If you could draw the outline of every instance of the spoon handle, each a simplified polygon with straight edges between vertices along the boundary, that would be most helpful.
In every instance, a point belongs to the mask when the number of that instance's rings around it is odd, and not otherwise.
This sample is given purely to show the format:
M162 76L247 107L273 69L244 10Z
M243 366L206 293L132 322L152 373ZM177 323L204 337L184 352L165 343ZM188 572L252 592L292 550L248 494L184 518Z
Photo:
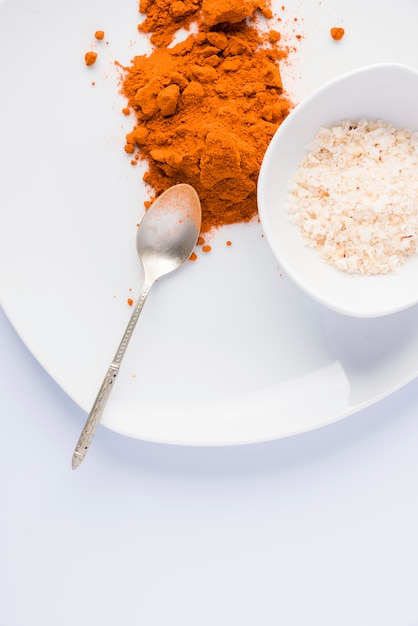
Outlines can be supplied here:
M143 286L140 295L113 360L108 369L94 403L83 428L72 457L72 468L75 469L82 463L88 451L108 399L118 374L121 362L143 307L144 303L153 283L146 281Z

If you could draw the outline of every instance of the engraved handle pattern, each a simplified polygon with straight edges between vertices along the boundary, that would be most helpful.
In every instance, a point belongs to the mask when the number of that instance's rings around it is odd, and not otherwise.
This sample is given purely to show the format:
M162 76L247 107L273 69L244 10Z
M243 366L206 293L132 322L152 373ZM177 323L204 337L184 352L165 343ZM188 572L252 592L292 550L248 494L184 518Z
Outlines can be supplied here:
M88 417L78 441L72 459L72 468L75 469L80 465L86 455L96 430L98 424L118 373L119 369L118 365L112 363L107 372L101 386L91 411Z
M152 286L153 282L145 282L141 291L140 295L123 336L116 353L114 357L113 363L120 365L121 362L128 344L140 315L147 296Z
M75 469L82 463L87 453L102 415L104 409L119 371L119 367L143 307L145 301L153 282L145 281L140 295L113 360L106 374L89 415L80 436L73 454L72 461L72 468Z

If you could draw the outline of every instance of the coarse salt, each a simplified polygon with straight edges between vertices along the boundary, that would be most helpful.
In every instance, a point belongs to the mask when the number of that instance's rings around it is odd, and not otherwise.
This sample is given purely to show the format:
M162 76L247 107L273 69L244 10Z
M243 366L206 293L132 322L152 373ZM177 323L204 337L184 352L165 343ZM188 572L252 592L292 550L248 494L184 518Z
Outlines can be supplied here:
M383 120L373 121L361 119L356 122L345 120L341 125L330 128L320 128L315 139L307 148L307 152L290 184L286 207L291 221L298 225L306 244L317 250L325 261L346 272L370 275L398 271L407 258L417 253L418 223L418 132L412 133L407 129L398 129Z

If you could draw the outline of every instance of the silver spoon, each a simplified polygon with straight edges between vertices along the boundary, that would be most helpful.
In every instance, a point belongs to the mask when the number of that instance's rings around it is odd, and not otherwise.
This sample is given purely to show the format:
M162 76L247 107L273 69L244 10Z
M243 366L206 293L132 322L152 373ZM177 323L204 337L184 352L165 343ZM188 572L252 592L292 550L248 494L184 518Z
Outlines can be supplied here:
M178 184L168 189L154 201L144 216L137 231L136 244L138 254L144 270L144 283L130 320L112 362L109 367L81 434L72 457L72 468L76 469L85 458L118 373L120 365L149 291L158 278L177 269L190 257L197 241L201 225L201 210L199 198L194 188L186 184Z

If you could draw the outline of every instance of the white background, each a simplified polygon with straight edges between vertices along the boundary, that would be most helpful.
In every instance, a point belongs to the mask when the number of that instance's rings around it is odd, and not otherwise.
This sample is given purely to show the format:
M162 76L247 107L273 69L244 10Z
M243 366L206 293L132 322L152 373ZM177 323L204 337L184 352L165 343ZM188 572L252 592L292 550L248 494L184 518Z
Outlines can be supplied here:
M128 439L100 426L88 457L76 473L71 471L71 455L86 416L35 361L2 312L0 316L0 626L306 626L418 626L418 381L411 383L379 403L331 426L298 436L269 443L229 448L194 448L160 445ZM388 60L417 65L416 24L417 0L369 2L362 0L309 0L289 3L303 19L297 32L307 32L294 66L300 77L293 89L300 98L326 80L362 64ZM78 35L62 20L62 32L52 31L57 52L72 58L71 42L83 51L94 27L110 23L121 39L130 39L132 25L108 3L94 0L74 3L83 16ZM72 5L56 0L19 0L0 3L14 28L24 13L27 24L12 37L17 49L31 50L30 37L36 37L36 14L63 7L71 13ZM21 170L30 176L30 165L37 160L36 146L25 144L32 97L37 102L43 95L29 89L26 100L16 101L25 152ZM338 48L328 39L329 26L344 25L347 36ZM9 215L3 214L0 228L6 228ZM56 102L50 101L50 111L56 113ZM134 21L137 7L129 4ZM3 67L17 59L9 55ZM22 314L31 315L31 305Z
M0 626L140 625L263 626L319 624L323 626L415 626L418 622L418 513L417 494L418 472L418 385L417 381L371 408L331 426L310 433L270 443L231 448L186 448L144 443L119 436L100 426L88 457L76 473L70 469L71 453L85 417L39 366L21 342L3 314L1 318L0 402L2 442L0 461Z

